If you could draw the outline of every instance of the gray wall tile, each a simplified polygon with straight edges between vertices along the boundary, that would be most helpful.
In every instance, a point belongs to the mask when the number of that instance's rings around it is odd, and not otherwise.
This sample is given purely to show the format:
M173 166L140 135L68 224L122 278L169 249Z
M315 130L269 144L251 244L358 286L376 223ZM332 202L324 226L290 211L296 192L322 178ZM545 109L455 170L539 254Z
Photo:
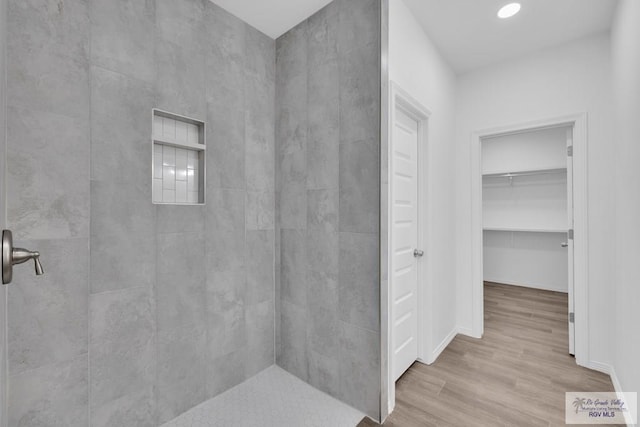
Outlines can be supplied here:
M207 274L206 298L207 304L207 311L220 312L224 312L235 307L235 306L244 304L246 289L246 273L244 265L236 266L236 267L218 270L209 264L206 267L212 272ZM243 251L240 256L243 257Z
M131 182L151 184L151 164L149 160L152 155L151 132L151 112L154 105L153 85L98 67L92 67L91 86L91 179L103 181ZM150 195L144 198L151 201Z
M318 231L310 230L307 233L307 244L306 251L308 263L307 264L306 280L307 286L307 300L311 302L316 306L328 309L337 309L338 305L339 249L339 234L335 232Z
M204 218L206 209L205 206L197 205L157 205L157 230L158 234L175 233L185 233L190 232L203 234L204 230L205 221Z
M340 143L350 143L358 141L378 141L380 136L380 44L380 0L360 0L356 1L340 0L338 39L338 57L340 92Z
M204 240L202 235L198 233L172 233L168 234L159 234L157 238L157 280L156 284L157 306L157 325L159 333L181 327L186 327L204 324L206 304L205 299L206 291L204 266Z
M156 45L157 76L156 81L156 107L160 109L199 120L205 120L207 112L205 84L206 79L205 54L199 49L182 47L171 41L158 39Z
M14 299L33 299L32 306L40 307L37 294L28 294L32 282L57 278L49 290L61 288L58 298L75 286L83 288L59 304L44 307L31 318L47 317L46 327L21 333L14 349L27 355L11 365L26 371L14 375L16 387L11 389L10 418L49 425L87 425L86 413L91 413L91 425L155 425L234 385L274 362L274 319L275 199L275 42L206 0L120 2L105 4L96 0L67 0L48 8L33 0L11 1L9 13L9 107L17 113L10 120L10 180L10 218L18 239L90 237L90 259L77 268L77 261L88 256L87 250L67 256L74 268L46 253L47 244L33 243L42 253L47 276L31 280ZM155 107L207 121L207 206L156 206L151 203L151 109ZM44 372L84 375L84 388L74 388L69 396L54 396ZM91 403L87 412L89 389L85 361L84 373L59 368L87 349L87 324L91 351ZM87 319L88 278L76 281L74 274L91 274L91 320ZM23 398L30 388L37 386L42 393ZM71 340L84 331L84 344ZM84 309L76 308L85 297Z
M130 395L147 389L154 384L156 368L156 346L155 307L153 294L149 286L96 294L91 296L90 348L91 398L92 419L97 420L97 413L113 410L114 406L120 406L115 401L126 395Z
M309 190L307 193L307 226L308 230L317 231L323 231L329 233L338 231L339 192L336 190Z
M278 38L277 51L276 96L277 102L277 125L276 129L280 154L281 156L305 149L307 136L307 37L306 26L304 22Z
M362 329L342 322L341 326L339 361L339 378L340 396L343 401L363 411L369 416L375 419L379 418L379 396L380 388L379 361L380 349L378 333Z
M306 275L307 267L306 244L306 234L304 230L286 230L282 229L281 234L281 296L282 300L301 307L307 307L307 286Z
M243 89L245 76L244 74L246 61L245 57L247 48L245 40L247 24L215 4L211 2L206 2L205 16L206 36L209 41L204 48L207 56L207 69L212 71L208 73L207 88L207 96L210 101L216 100L221 90L227 88L234 94L233 98L239 101L239 105L243 107L244 95ZM236 88L239 92L233 93ZM254 39L250 38L249 43Z
M125 426L148 427L152 427L156 426L156 416L155 395L152 385L146 389L127 394L106 404L94 409L91 414L91 427L120 427Z
M10 390L8 404L9 410L7 423L11 426L82 427L86 427L88 423L88 364L86 354L70 360L46 366L9 377Z
M7 100L9 106L35 109L78 118L89 119L89 58L90 22L88 0L68 0L59 6L44 7L39 0L13 0L8 2L7 35L7 56L11 58L7 63L7 77L10 82L7 86Z
M307 85L308 99L308 120L307 161L308 167L307 188L314 189L338 189L338 177L340 129L340 93L337 43L338 35L338 21L337 17L339 6L338 2L333 2L309 19L308 38L308 81Z
M13 375L54 363L66 361L87 353L88 349L87 323L88 319L88 262L87 239L73 239L24 241L15 240L14 244L18 247L35 248L40 252L46 275L34 277L31 262L14 270L13 282L16 286L9 287L8 324L9 374Z
M335 309L329 309L310 304L307 311L307 342L309 350L327 357L335 357L339 349L339 334L340 330L339 325L340 321L337 311Z
M207 103L207 112L208 116L207 127L207 188L219 188L242 189L246 188L245 169L245 142L244 131L245 115L242 97L238 106L237 91L224 89L213 95Z
M340 233L339 282L339 308L340 318L345 322L372 331L379 331L379 300L380 294L379 289L378 252L378 236L372 234L346 233Z
M6 17L7 2L4 0L0 0L0 25L4 30L0 35L0 152L6 153L6 85L7 81L6 74L6 28L7 24ZM6 402L7 394L7 336L7 290L5 286L5 289L0 290L0 366L6 367L0 371L0 384L4 385L0 391L0 404L2 404L4 409L0 415L0 425L7 426L7 420ZM5 177L6 163L6 154L0 157L0 176ZM6 205L4 209L0 209L0 224L6 227ZM4 186L0 191L0 195L3 199L3 204L6 203Z
M310 350L308 354L309 366L309 384L333 396L339 396L339 368L338 355L334 355L334 357L328 357Z
M91 0L91 60L93 64L151 83L155 80L155 38L156 4L155 0L134 1L130 0L112 2L112 1ZM126 108L126 103L121 106Z
M246 148L245 167L247 188L254 189L273 190L275 186L275 103L275 58L273 53L275 45L274 41L251 27L246 26L246 46L244 82L245 104L245 140Z
M154 285L156 277L156 238L155 234L156 220L156 208L151 202L149 180L125 186L116 182L91 181L91 237L90 241L91 255L91 292L95 293L119 289Z
M279 218L280 226L284 229L294 229L301 230L306 228L306 224L307 214L306 210L307 206L306 197L307 195L304 181L299 182L289 183L284 184L280 187L279 206Z
M170 41L181 47L189 49L200 48L205 40L204 22L205 0L156 0L156 15L157 33L159 38L165 41Z
M276 195L276 228L281 239L276 244L280 260L276 259L276 329L277 363L320 389L346 401L375 418L379 417L379 362L370 356L378 357L379 347L375 345L379 326L379 229L380 49L380 2L373 0L336 0L279 38L276 47L276 136L277 144ZM358 326L370 329L360 341L343 332L343 327L354 328ZM356 396L358 386L366 385L368 389ZM362 359L364 364L355 366Z
M340 171L339 175L340 185L340 211L339 215L340 221L340 231L367 233L377 233L379 228L379 149L376 141L363 141L340 145Z
M30 239L45 239L79 237L89 237L89 126L86 120L76 119L61 115L28 109L8 108L7 149L7 216L8 226L13 230L15 238Z
M267 368L275 363L274 330L274 304L273 299L246 307L245 312L245 319L247 335L247 349L245 355L246 360L245 369L246 377L250 377Z
M203 323L196 328L178 328L168 331L158 333L158 361L157 382L158 414L160 423L170 420L181 413L205 400L206 396L205 390L206 380L205 375L206 333Z
M280 168L279 173L281 185L280 198L280 224L282 228L293 229L304 229L306 226L307 214L306 210L307 206L306 195L306 149L301 149L285 153L281 153L279 161Z
M247 278L245 304L250 305L274 299L274 230L260 230L258 231L247 231L245 247L247 264Z
M208 38L212 42L206 45L206 63L207 71L206 92L208 113L207 156L207 185L219 188L245 188L245 107L244 84L245 50L245 24L241 21L211 2L207 2L207 7L205 16Z
M307 154L307 189L337 189L339 185L339 145L337 139L335 141L323 142L330 140L331 136L324 137L318 134L329 134L333 133L333 129L317 129L310 132Z
M207 397L211 398L243 382L246 378L244 369L245 363L245 359L247 350L243 347L233 352L211 359L207 359L207 376L206 389Z
M275 226L275 195L272 190L262 191L253 191L251 190L246 192L246 230L273 230Z
M247 334L245 314L245 305L239 304L231 307L223 311L209 311L207 314L207 323L206 323L208 335L207 342L207 352L208 360L215 360L224 355L246 347L247 338Z
M308 363L306 339L306 334L307 316L306 309L297 306L286 301L282 301L281 306L281 347L277 362L281 367L305 381L308 381Z

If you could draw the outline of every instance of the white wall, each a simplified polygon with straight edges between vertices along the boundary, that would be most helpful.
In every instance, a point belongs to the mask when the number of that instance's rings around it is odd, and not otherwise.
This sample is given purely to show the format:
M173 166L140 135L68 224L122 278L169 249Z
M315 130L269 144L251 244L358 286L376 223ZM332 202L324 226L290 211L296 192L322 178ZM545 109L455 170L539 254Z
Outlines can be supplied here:
M588 128L589 268L589 310L590 342L589 355L591 360L606 363L610 360L611 333L610 306L602 302L612 301L613 254L612 215L614 177L613 173L612 124L610 78L610 41L606 33L531 54L522 58L498 64L459 76L457 92L456 154L457 176L456 195L457 267L457 295L458 323L462 330L470 330L472 326L472 259L470 149L472 132L481 130L584 112L588 112Z
M616 248L616 296L617 302L615 306L615 349L614 368L623 391L640 391L640 340L639 336L640 310L640 228L638 221L640 217L640 77L640 2L636 0L620 0L612 32L612 59L617 134L614 148L617 154L615 167L611 170L617 171L616 180L616 225L617 229Z
M487 174L547 170L547 173L512 177L498 176L484 176L482 189L483 251L483 277L485 281L563 292L568 291L568 249L560 246L566 239L566 232L569 228L567 209L567 127L557 127L482 139L481 145L482 173ZM552 174L548 169L557 169Z
M568 250L561 247L561 243L566 241L566 233L553 233L497 231L484 231L483 236L483 280L498 283L566 293L568 280Z
M456 330L455 305L455 225L452 213L455 209L455 148L454 141L456 76L445 62L402 0L391 0L390 5L389 38L389 78L411 95L432 113L428 122L427 177L428 182L427 197L428 211L422 221L428 225L424 259L427 264L427 282L433 291L431 300L425 309L430 316L432 343L432 350Z

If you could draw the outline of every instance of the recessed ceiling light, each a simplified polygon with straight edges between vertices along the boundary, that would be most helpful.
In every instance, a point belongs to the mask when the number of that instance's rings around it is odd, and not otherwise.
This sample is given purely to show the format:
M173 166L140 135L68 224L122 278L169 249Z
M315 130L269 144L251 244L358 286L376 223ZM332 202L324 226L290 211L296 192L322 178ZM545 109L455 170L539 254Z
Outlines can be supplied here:
M498 11L497 16L502 19L508 18L513 16L519 12L521 8L521 7L520 3L511 3L504 6Z

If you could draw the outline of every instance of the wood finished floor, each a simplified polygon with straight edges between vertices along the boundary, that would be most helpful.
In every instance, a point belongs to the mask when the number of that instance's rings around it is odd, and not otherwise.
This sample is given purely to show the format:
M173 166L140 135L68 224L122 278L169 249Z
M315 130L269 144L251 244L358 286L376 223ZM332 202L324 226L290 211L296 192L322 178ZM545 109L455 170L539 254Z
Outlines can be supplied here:
M458 335L444 351L435 363L429 366L417 362L396 382L396 407L383 425L388 427L439 426L564 426L565 391L613 391L613 385L607 375L577 366L574 358L568 354L567 294L486 282L485 287L485 331L482 340ZM367 419L360 422L359 427L378 425Z

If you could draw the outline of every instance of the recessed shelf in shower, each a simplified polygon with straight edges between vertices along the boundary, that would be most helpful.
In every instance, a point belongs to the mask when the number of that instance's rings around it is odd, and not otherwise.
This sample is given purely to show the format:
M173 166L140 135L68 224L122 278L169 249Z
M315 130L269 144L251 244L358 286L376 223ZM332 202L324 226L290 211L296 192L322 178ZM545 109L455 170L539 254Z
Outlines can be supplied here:
M205 204L205 187L204 183L205 171L205 123L201 121L160 110L154 108L153 113L152 139L153 145L152 178L153 182L153 203L160 204Z

